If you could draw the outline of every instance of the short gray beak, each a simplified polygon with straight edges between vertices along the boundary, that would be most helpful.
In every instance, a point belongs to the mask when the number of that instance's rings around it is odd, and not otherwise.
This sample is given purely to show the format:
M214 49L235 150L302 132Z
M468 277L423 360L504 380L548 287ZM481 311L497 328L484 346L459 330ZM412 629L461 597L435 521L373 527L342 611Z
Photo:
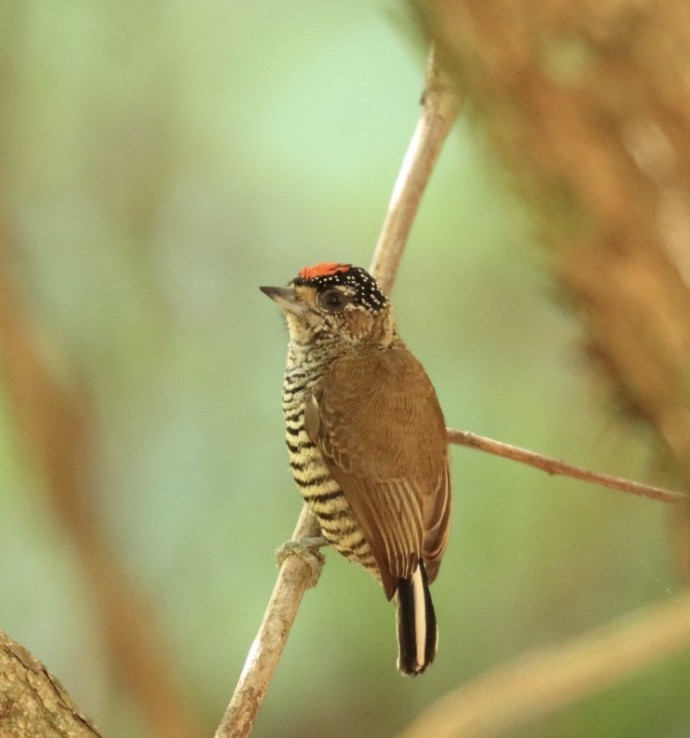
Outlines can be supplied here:
M290 288L262 286L259 289L278 304L282 308L296 315L301 316L305 315L308 311L308 307L298 299L296 290Z

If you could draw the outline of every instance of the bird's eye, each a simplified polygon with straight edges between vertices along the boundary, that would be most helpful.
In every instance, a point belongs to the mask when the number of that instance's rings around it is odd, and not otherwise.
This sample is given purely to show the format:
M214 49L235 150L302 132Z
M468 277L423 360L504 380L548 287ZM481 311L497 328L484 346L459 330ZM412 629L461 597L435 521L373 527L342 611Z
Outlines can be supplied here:
M343 309L346 305L348 301L348 297L337 288L331 288L326 290L319 295L319 301L322 307L333 312L337 312Z

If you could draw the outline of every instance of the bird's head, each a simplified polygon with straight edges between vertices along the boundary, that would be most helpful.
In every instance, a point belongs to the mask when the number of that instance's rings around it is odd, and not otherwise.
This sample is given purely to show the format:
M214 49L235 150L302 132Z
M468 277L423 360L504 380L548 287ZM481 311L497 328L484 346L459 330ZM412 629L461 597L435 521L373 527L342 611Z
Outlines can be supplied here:
M260 287L262 291L282 307L286 317L291 340L294 344L305 346L326 342L354 346L362 343L388 345L395 337L395 333L390 304L373 277L363 269L349 264L321 263L312 267L304 267L286 288L278 287Z

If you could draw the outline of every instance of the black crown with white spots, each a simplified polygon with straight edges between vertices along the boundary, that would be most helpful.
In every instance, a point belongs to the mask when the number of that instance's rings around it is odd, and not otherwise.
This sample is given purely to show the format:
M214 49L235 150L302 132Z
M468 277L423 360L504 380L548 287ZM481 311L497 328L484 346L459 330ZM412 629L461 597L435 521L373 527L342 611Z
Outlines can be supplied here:
M323 263L315 266L302 268L292 284L313 286L318 290L333 286L342 286L352 288L353 303L375 311L381 310L388 305L388 299L381 291L375 279L365 269L349 264Z

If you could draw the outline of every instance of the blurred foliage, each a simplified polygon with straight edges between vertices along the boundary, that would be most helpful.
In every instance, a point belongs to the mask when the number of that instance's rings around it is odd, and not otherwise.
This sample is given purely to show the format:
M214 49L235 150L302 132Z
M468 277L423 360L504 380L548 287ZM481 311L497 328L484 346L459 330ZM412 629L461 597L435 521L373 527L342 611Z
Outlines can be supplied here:
M0 0L0 195L6 266L11 264L46 357L56 373L87 388L97 406L100 454L94 503L122 562L153 604L191 702L209 732L218 724L276 578L273 551L290 533L301 503L288 474L279 404L286 338L280 315L256 285L285 283L302 265L328 259L368 264L393 182L416 119L423 58L395 3L165 2L83 3ZM369 577L331 553L318 589L309 591L254 734L260 736L389 736L446 690L535 645L569 636L673 592L676 585L666 549L663 506L539 474L505 461L454 449L454 535L434 592L441 632L438 661L425 677L403 681L395 671L393 611ZM558 305L533 253L530 226L481 135L465 117L447 145L417 220L394 294L400 330L433 378L449 424L640 480L653 477L646 440L636 428L617 426L578 353L578 329ZM109 735L138 736L144 731L135 703L111 673L74 547L50 513L41 479L17 443L7 396L0 406L0 625L57 673L80 705ZM674 736L690 731L687 658L561 714L523 735Z

